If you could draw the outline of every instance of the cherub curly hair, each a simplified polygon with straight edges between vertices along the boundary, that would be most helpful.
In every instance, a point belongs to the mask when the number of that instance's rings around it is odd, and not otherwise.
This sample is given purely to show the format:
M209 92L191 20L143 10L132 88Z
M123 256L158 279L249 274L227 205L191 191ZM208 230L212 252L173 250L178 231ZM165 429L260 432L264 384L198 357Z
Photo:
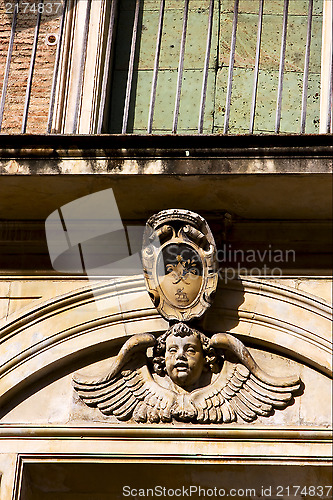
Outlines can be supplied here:
M206 335L199 331L194 329L183 323L180 322L175 324L159 337L153 349L153 357L152 361L154 370L158 375L162 376L166 375L165 362L166 342L167 338L171 335L182 337L193 335L197 336L201 343L204 356L205 357L206 367L209 367L212 372L215 373L220 370L220 364L219 362L221 358L213 347L210 347L210 339Z

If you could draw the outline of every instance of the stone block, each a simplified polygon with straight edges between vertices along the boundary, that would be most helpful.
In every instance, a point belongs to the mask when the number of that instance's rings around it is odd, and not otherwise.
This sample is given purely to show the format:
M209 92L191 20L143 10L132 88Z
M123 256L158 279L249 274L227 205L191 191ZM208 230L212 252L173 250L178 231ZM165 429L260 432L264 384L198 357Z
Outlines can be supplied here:
M8 281L0 281L0 318L5 318L8 314L9 302L9 298L10 282Z

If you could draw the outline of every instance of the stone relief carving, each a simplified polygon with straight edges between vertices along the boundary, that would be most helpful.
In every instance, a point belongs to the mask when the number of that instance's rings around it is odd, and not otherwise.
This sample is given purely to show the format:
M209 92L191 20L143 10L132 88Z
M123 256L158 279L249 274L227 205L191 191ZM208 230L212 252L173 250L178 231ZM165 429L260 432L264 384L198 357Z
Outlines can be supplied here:
M210 337L192 327L188 322L201 316L210 305L217 286L216 248L213 236L205 220L193 212L175 209L161 212L148 220L143 242L143 253L144 274L148 292L156 308L170 323L168 330L157 338L150 333L134 335L126 341L105 376L99 379L83 377L75 373L73 379L74 388L87 406L97 407L104 415L114 415L117 419L151 423L179 421L198 423L226 423L236 421L240 418L248 423L254 421L258 415L267 416L275 409L283 409L289 404L300 385L298 376L275 377L263 371L240 340L228 333L217 333ZM152 348L152 355L148 357L147 348Z

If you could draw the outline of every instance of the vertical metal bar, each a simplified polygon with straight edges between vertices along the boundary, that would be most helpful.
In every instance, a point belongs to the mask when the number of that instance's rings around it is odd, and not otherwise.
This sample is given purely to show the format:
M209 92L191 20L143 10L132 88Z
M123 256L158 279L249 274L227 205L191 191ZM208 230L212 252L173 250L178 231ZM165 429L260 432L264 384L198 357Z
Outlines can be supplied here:
M178 120L179 114L180 100L182 81L183 74L184 58L186 37L188 16L189 0L185 0L183 20L182 33L180 49L177 84L175 105L172 132L175 133L177 132Z
M289 0L284 0L283 21L282 37L281 44L280 61L279 74L278 87L277 104L275 126L275 133L279 133L280 129L281 117L282 95L283 87L283 81L285 61L286 41L287 33L288 11L289 4Z
M80 62L79 78L78 80L76 98L75 107L75 111L73 123L72 133L77 133L78 124L80 107L81 98L84 73L85 64L88 38L90 17L91 7L92 0L87 0L87 4L85 21L84 30L83 43Z
M236 37L238 18L238 12L239 0L235 0L234 7L234 14L233 19L232 34L230 52L229 68L227 89L226 106L224 125L224 135L228 132L229 127L230 111L231 98L234 63L235 55Z
M152 131L152 127L156 96L157 81L159 65L160 49L161 47L162 31L164 14L165 0L161 0L160 5L159 20L157 37L154 66L152 82L150 102L147 131L150 134Z
M108 79L110 68L112 48L112 43L114 35L115 18L116 14L117 0L112 0L110 15L108 32L107 39L107 45L106 49L104 66L100 101L97 128L97 133L100 134L101 133L104 117L106 101Z
M63 7L62 16L59 28L59 36L57 49L56 54L53 76L51 88L50 101L48 118L47 127L47 133L51 132L54 110L56 88L59 70L60 56L61 53L63 36L65 19L66 15L67 4L67 0L63 0Z
M308 12L307 33L306 45L305 56L304 68L303 81L302 102L301 117L301 128L300 130L301 134L305 134L306 118L307 107L308 87L308 82L309 64L310 54L311 36L312 24L313 4L313 0L309 0Z
M263 12L264 0L259 0L258 26L257 35L256 51L254 71L254 78L252 98L251 106L250 119L250 124L249 131L252 135L254 129L254 125L256 105L257 94L258 82L259 69L260 55L261 41L263 18Z
M331 9L330 17L331 15L331 33L330 46L331 50L329 66L329 79L328 100L327 124L327 133L333 132L333 124L332 120L333 116L332 110L333 102L333 1L330 7Z
M333 81L332 83L333 77L333 42L332 40L331 47L331 54L329 66L329 74L330 76L328 94L328 102L327 123L327 133L329 133L333 131L332 124L332 112L333 94L332 96L333 88ZM333 29L333 15L332 17L332 31ZM332 5L333 7L333 3L332 1Z
M201 97L199 116L198 128L198 132L200 135L203 131L204 113L205 109L207 86L208 74L210 54L211 47L212 31L213 20L214 0L210 0L208 19L207 39L206 46L206 52L205 57L203 79Z
M5 104L10 68L14 41L16 29L17 17L19 6L19 1L21 0L16 0L14 7L10 38L9 43L7 54L6 63L3 82L1 98L0 105L0 132L1 130L2 124Z
M26 132L28 113L31 95L32 82L33 76L36 57L37 48L39 31L42 12L42 8L38 8L34 38L31 57L26 90L25 101L23 113L21 133L25 133ZM40 0L38 6L43 4L44 0Z
M332 75L332 67L331 63L332 59L333 31L333 4L332 0L322 0L323 4L322 21L322 33L321 56L321 68L320 91L320 118L319 133L323 134L328 132L330 127L328 120L328 116L332 113L328 108L330 100L329 94Z
M140 4L140 0L136 0L136 3L134 19L132 37L130 58L128 71L126 91L125 102L124 107L122 127L122 134L125 134L127 130L128 119L131 94L132 83L133 77L134 63L136 47L136 43L138 26L139 12Z

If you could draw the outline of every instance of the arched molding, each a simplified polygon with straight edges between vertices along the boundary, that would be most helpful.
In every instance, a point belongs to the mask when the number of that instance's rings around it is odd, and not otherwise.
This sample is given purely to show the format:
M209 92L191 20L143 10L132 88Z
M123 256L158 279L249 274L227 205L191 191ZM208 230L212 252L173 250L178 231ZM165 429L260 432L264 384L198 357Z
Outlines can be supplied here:
M206 327L210 330L229 330L246 342L267 347L288 355L317 369L328 375L332 375L332 306L325 301L315 296L284 285L275 280L250 278L244 278L240 280L233 280L222 286L213 307L207 316ZM236 326L229 327L229 323Z
M167 329L167 322L162 319L152 305L145 288L143 278L137 276L101 282L36 305L29 310L16 314L0 324L0 347L1 353L0 380L0 404L28 385L56 369L67 366L90 353L98 353L106 358L114 347L135 333L152 332L157 334ZM303 362L327 375L331 375L332 346L331 337L331 308L328 303L313 296L264 279L244 279L237 281L230 281L220 288L214 304L203 324L204 331L229 331L241 338L247 344L264 346Z

